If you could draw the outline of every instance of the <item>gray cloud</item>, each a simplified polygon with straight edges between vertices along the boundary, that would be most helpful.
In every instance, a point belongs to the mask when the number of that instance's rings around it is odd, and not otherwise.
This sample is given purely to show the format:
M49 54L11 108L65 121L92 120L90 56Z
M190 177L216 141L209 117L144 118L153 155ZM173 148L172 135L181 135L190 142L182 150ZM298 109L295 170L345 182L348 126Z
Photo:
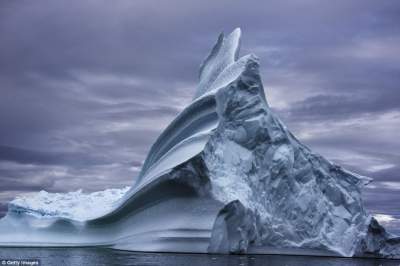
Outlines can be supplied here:
M252 52L260 56L263 78L269 103L293 132L311 148L350 169L375 178L378 182L366 193L367 203L376 212L393 212L399 209L397 191L393 182L399 181L400 115L399 95L400 73L400 22L398 1L345 1L341 2L306 0L287 3L280 1L259 1L233 2L225 0L216 2L175 0L166 2L142 1L40 1L40 4L19 0L0 3L0 144L0 216L7 201L22 191L68 191L80 188L90 191L111 187L120 187L132 183L148 150L160 132L191 99L197 82L197 70L201 61L208 52L220 30L229 31L238 26L243 28L242 54Z

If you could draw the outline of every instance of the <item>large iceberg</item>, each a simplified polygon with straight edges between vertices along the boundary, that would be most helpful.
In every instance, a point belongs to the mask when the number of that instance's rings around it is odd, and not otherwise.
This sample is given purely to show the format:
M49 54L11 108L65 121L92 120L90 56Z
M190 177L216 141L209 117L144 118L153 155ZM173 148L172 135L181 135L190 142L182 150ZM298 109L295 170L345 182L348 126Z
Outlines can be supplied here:
M30 201L19 198L11 202L7 216L0 220L0 246L104 246L119 249L139 251L215 253L276 253L344 256L373 256L396 257L400 256L400 238L391 235L365 210L361 196L361 189L372 180L350 172L313 152L294 137L268 106L259 72L259 62L255 55L247 55L239 58L240 28L225 37L221 34L211 53L205 60L200 69L200 80L193 100L162 133L152 147L134 184L126 193L108 192L92 195L71 194L64 196L43 193ZM91 215L86 216L57 209L80 205L78 200ZM88 204L84 202L87 197L101 204ZM114 193L115 201L103 200ZM63 199L66 204L53 204Z

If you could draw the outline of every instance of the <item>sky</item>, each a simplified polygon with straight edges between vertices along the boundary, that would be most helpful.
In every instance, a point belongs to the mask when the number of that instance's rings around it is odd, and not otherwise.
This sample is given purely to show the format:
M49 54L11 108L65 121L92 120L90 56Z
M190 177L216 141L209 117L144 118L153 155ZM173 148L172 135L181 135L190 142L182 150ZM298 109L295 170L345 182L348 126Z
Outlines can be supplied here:
M375 179L364 191L366 206L394 229L400 225L400 191L400 15L400 2L396 0L374 1L367 0L231 1L148 0L90 1L46 1L5 0L0 2L0 216L6 212L7 202L22 193L44 190L52 192L74 191L78 189L89 192L111 187L117 188L132 184L151 145L166 126L192 100L198 79L198 68L222 31L227 33L240 26L243 32L241 54L254 53L261 59L261 73L268 102L281 119L296 136L313 150L355 172Z

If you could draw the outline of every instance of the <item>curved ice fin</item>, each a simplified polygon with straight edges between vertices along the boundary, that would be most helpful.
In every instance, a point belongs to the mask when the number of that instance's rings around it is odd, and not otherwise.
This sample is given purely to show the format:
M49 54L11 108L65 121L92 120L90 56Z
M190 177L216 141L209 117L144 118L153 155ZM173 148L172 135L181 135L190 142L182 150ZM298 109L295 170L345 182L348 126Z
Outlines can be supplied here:
M222 32L218 37L217 41L214 45L210 53L204 60L201 64L199 70L199 79L200 81L205 74L203 73L206 72L207 72L207 68L209 67L210 62L213 62L218 54L221 48L224 41L224 33Z
M234 31L225 38L223 34L220 34L217 42L214 46L209 56L205 59L200 68L199 76L200 80L195 95L194 99L195 99L202 95L210 89L213 83L223 71L226 67L230 65L236 61L238 57L240 46L240 42L241 32L240 28L236 28Z

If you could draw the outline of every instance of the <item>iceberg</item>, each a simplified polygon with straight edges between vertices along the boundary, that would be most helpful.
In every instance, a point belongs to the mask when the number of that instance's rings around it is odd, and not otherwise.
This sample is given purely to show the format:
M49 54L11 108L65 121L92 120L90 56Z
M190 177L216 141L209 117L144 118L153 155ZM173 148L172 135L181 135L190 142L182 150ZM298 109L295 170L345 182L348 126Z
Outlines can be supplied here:
M118 249L137 251L167 252L281 254L298 254L302 255L400 257L400 238L389 234L365 209L361 195L362 190L372 179L351 172L315 153L300 142L271 110L268 104L259 72L259 60L252 54L239 57L241 30L236 28L229 36L220 35L210 54L201 65L198 86L193 100L167 127L152 146L137 178L130 189L105 191L89 195L76 192L64 195L41 192L33 198L21 197L11 201L8 213L0 222L0 246L103 246Z

